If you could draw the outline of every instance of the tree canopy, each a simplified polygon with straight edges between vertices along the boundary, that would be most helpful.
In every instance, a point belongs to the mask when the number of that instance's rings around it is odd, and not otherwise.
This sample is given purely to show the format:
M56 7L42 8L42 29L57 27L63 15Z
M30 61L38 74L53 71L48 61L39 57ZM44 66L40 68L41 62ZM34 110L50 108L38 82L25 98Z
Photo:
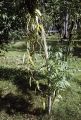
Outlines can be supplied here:
M49 1L43 0L24 0L1 0L0 3L0 36L0 44L4 43L2 42L6 42L6 43L15 36L16 37L20 37L17 35L23 36L21 35L26 34L27 21L28 17L27 16L28 12L31 16L35 16L35 9L38 8L42 11L42 15L43 14L45 19L43 19L44 26L46 27L46 30L49 29L49 26L54 26L59 30L57 31L62 32L63 36L67 37L67 31L71 32L72 27L74 23L76 23L77 31L77 35L79 36L81 25L81 4L80 0L48 0ZM65 24L65 28L64 26ZM68 30L67 28L68 26ZM67 30L64 30L65 29Z
M43 7L45 8L44 11L47 16L49 16L49 21L50 25L54 26L53 27L55 26L59 32L62 32L64 38L64 35L66 38L69 31L69 34L72 30L75 24L76 27L77 35L80 33L81 23L81 4L80 0L49 0L47 1L43 0L43 5L44 3ZM48 22L48 21L46 18L45 20Z
M0 13L1 11L0 16L0 43L1 45L4 41L5 42L7 43L14 33L15 35L15 36L19 34L19 33L23 34L22 33L24 34L26 31L27 18L26 16L28 13L32 16L36 15L35 14L35 9L37 6L37 0L32 0L34 1L30 0L20 0L22 1L18 0L1 0L0 3Z

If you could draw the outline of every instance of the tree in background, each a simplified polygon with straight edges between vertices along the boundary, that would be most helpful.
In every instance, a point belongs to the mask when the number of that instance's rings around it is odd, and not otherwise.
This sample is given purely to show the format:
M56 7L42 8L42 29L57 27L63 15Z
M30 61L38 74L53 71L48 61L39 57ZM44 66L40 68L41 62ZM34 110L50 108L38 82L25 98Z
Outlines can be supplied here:
M80 21L81 6L80 0L74 0L76 1L70 0L47 0L49 1L43 0L42 4L44 4L43 6L45 7L44 12L45 10L45 14L49 16L49 19L50 17L53 25L53 27L54 25L60 34L61 31L62 37L63 38L67 38L71 37L70 35L74 27L74 25L80 24L79 25L77 29L78 30L80 26L81 20ZM77 18L79 20L79 24L77 21ZM49 22L50 24L50 21Z
M20 0L22 1L18 0L1 0L0 3L0 13L1 11L0 16L0 44L4 43L8 43L8 41L16 36L18 37L18 35L22 36L26 35L26 34L27 30L26 32L27 20L28 18L26 17L28 13L32 16L34 16L35 12L35 8L37 7L37 0Z

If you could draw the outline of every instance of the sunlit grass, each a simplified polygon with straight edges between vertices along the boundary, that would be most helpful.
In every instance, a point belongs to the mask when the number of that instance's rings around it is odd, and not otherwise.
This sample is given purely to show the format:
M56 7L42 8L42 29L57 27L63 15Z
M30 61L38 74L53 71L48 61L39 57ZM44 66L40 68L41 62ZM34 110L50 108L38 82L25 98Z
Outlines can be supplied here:
M0 112L0 120L22 120L27 120L29 117L29 120L31 120L31 116L34 120L38 119L42 113L40 109L41 108L43 108L43 99L45 100L43 93L39 92L35 89L33 82L32 85L32 90L29 86L29 82L27 78L28 77L26 73L27 67L28 69L27 63L23 64L23 56L25 52L26 54L26 50L20 49L22 45L22 43L16 43L12 46L15 46L13 47L8 48L8 52L6 52L2 55L0 56L0 107L1 105ZM68 59L69 67L70 68L73 70L73 79L74 80L70 81L70 88L66 89L62 92L59 93L62 95L62 99L56 104L56 103L54 104L53 113L53 120L80 120L81 118L81 70L81 58L76 57L72 57ZM10 103L9 105L10 100L6 106L1 104L3 104L2 100L5 100L8 95L9 100L11 96L11 102L13 98L17 99L14 101L18 104L22 103L21 102L20 97L21 98L22 98L26 100L25 102L30 101L28 102L32 104L32 108L31 106L29 112L22 114L20 112L16 112L14 113L15 110L11 104L13 103ZM44 57L39 54L35 54L34 58L35 60L35 71L37 68L38 72L40 69L45 63ZM9 112L9 106L10 107L12 107L10 113L11 112L12 115L10 115L6 112ZM44 79L41 78L41 83L45 85ZM39 116L39 117L36 114L37 111ZM20 100L18 103L18 100L19 100ZM23 108L23 106L20 107ZM5 106L5 108L3 107ZM6 111L7 109L8 111ZM6 101L7 103L7 100ZM43 117L42 118L43 120Z

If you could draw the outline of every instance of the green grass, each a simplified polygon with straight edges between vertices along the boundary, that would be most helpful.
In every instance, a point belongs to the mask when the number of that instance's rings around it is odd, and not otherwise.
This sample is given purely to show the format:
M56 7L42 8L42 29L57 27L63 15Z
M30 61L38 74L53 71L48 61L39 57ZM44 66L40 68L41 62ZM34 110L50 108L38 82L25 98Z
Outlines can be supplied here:
M25 51L22 43L16 43L12 46L11 46L8 52L5 52L5 54L1 54L0 59L0 120L44 120L48 119L43 108L43 101L45 101L46 95L45 97L46 86L44 80L45 80L44 75L44 74L38 72L40 71L34 71L33 73L33 77L37 80L39 80L40 86L41 91L42 89L42 93L40 90L36 89L36 84L34 80L32 83L30 88L30 86L29 81L30 83L30 79L31 73L28 72L28 67L27 60L24 65L23 62L23 56L26 51ZM65 90L60 92L60 95L63 97L61 98L57 97L53 107L53 111L51 116L52 118L52 120L81 120L81 70L80 72L81 66L81 58L74 57L69 59L69 65L72 70L74 70L73 77L73 79L74 80L70 81L70 88L65 89ZM36 58L40 60L35 62L35 69L40 68L44 63L44 59L40 55L36 55ZM23 48L22 50L19 48Z
M35 118L36 120L39 114L40 116L40 113L43 113L39 110L42 110L43 112L42 102L43 97L40 92L40 91L36 90L38 91L35 90L36 86L35 82L34 84L33 82L31 87L30 88L29 81L29 77L27 72L23 70L11 68L5 67L2 68L1 66L0 71L0 120L4 120L5 118L11 120L20 120L24 119L25 120L29 118L30 118L29 116L31 116L30 120Z
M37 120L39 115L43 113L44 113L43 106L43 102L41 101L45 99L43 95L41 93L36 87L37 86L34 80L32 83L30 88L30 86L29 82L30 79L31 73L28 72L27 59L23 65L23 58L24 52L26 55L26 51L20 50L19 49L21 48L19 48L16 43L15 47L9 48L8 47L8 52L2 53L1 52L0 59L0 120L28 120L26 119L33 120L31 119ZM35 79L40 80L42 79L40 74L34 71L35 72L31 74L36 74L37 74L35 78ZM34 63L41 66L40 62L36 63ZM40 59L40 55L38 55L39 60ZM42 88L42 83L40 87Z
M60 35L59 37L58 33L55 33L55 35L51 35L47 37L47 41L59 41L60 39Z

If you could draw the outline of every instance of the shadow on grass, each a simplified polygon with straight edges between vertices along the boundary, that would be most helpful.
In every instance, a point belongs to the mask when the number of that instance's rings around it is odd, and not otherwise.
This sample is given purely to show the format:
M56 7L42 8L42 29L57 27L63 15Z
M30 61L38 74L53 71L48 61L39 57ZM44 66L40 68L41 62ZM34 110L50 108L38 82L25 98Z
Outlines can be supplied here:
M30 71L23 70L19 69L7 68L0 68L0 78L1 80L5 80L12 81L13 84L16 85L19 90L24 94L26 94L28 90L30 90L35 91L35 90L37 86L35 82L35 81L32 80L32 83L31 88L29 83L30 77L31 76L35 77L34 78L34 79L39 80L45 78L45 76L41 74L36 71L34 71L33 70L32 75ZM40 89L41 87L43 91L47 89L47 86L42 84L40 84Z
M30 88L29 81L31 74L29 71L19 69L7 68L0 68L0 81L3 80L7 81L7 80L13 83L14 86L15 84L18 89L19 92L20 90L22 94L21 96L12 94L13 93L9 93L5 95L4 96L0 95L0 111L5 110L9 115L14 114L18 112L24 114L29 114L39 116L41 114L45 114L45 111L41 108L36 107L35 110L32 105L33 104L31 104L33 100L32 95L31 95L33 91L35 91L37 85L35 84L37 83L32 82L32 86ZM41 74L35 71L32 73L34 78L40 80L40 78L42 78L46 77ZM40 84L40 87L43 92L47 90L47 86L42 84ZM26 100L23 97L23 94L24 95L27 95L28 96ZM37 92L40 96L41 94L41 93L38 89Z
M74 47L73 55L79 57L77 58L81 58L81 47Z
M30 113L29 109L30 110L32 106L31 102L30 104L29 101L30 100L26 100L21 96L16 96L11 93L8 94L4 96L5 97L0 96L0 111L5 110L6 113L10 115L14 114L18 112L23 114L28 113Z
M25 99L21 96L17 96L11 93L8 93L8 94L3 97L4 96L0 96L0 111L4 110L7 114L12 115L17 113L24 114L28 114L38 116L46 114L46 110L41 109L43 108L39 108L31 109L33 108L33 104L31 102L30 104L30 99Z

